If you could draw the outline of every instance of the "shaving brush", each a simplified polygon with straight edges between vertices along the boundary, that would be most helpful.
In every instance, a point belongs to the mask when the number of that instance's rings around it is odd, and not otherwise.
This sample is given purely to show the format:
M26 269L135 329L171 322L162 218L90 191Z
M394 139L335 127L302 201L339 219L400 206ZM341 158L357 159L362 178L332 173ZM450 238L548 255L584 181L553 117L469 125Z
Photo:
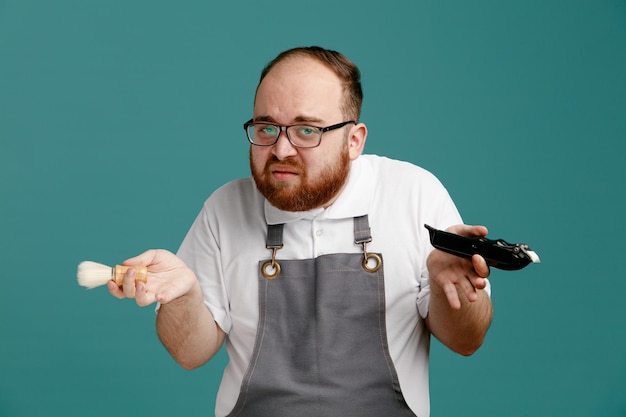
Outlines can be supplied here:
M136 281L147 282L147 266L130 266L116 265L112 267L94 262L90 261L84 261L79 264L78 267L77 277L79 285L89 288L89 289L107 284L108 281L114 281L118 286L122 285L124 276L130 267L136 271Z

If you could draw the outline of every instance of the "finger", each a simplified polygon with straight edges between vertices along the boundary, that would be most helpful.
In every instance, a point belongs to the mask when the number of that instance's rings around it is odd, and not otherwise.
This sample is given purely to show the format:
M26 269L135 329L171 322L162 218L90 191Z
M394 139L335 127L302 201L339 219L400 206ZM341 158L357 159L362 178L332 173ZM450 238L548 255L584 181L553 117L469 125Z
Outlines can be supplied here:
M136 283L135 276L136 278L136 273L134 268L129 268L125 274L123 279L122 290L124 294L127 298L135 298L136 290Z
M446 231L457 234L463 236L479 237L483 237L488 234L488 230L485 226L479 225L471 225L459 224L446 229Z
M472 226L470 231L468 232L473 236L483 237L487 236L488 232L488 230L486 226L480 225L474 225L476 226Z
M448 283L443 286L444 295L445 294L449 304L452 309L457 310L461 309L461 304L460 300L458 296L457 289L455 285L451 283Z
M147 290L146 284L142 282L137 282L135 292L135 300L138 306L147 306L155 302L155 298L152 292Z
M113 280L110 280L107 284L107 288L110 293L115 297L119 299L121 299L125 298L125 296L123 292Z
M166 304L173 300L174 298L170 291L163 291L163 292L156 294L155 295L155 300L162 304Z
M477 275L482 278L487 278L490 274L490 269L485 260L482 256L476 254L472 256L472 265Z
M127 259L123 263L123 265L134 266L141 265L146 266L151 265L156 262L157 254L157 250L152 249L145 252L135 257Z
M177 288L170 286L168 288L164 289L159 292L155 293L155 300L162 304L166 304L184 295L184 292Z
M479 277L475 279L474 278L473 284L476 290L484 290L487 286L487 279L485 278Z
M471 302L478 300L478 294L476 293L476 289L470 277L468 276L464 276L459 279L456 284L457 288L457 293L464 294L466 299Z

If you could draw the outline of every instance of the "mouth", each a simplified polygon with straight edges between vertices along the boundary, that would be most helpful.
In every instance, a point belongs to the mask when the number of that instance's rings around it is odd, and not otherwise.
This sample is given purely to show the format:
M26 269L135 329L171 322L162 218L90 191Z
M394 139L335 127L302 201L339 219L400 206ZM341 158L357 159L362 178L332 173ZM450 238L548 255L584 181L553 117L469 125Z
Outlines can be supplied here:
M270 167L270 172L273 178L279 181L287 181L296 177L300 175L298 170L294 167L282 165L274 165Z

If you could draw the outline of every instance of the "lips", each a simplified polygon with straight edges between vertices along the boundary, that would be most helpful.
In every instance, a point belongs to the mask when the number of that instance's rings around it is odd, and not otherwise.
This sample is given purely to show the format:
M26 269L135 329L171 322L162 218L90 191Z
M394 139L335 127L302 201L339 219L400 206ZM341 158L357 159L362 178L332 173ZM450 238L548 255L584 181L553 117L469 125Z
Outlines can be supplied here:
M285 181L295 177L299 175L299 171L296 167L281 165L272 165L269 170L272 176L277 180L281 181Z
M291 167L277 166L272 166L270 169L272 173L278 173L293 174L298 175L299 171L295 168Z

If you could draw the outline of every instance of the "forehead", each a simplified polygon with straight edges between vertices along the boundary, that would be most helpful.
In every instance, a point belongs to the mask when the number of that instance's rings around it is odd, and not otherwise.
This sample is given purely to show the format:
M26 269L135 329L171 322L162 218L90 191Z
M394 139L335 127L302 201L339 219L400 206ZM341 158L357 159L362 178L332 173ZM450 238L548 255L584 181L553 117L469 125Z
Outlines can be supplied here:
M268 117L278 122L285 123L290 123L295 120L308 117L318 119L322 121L332 121L341 117L342 84L338 76L326 65L309 57L292 57L275 65L259 85L255 99L254 108L254 117Z

